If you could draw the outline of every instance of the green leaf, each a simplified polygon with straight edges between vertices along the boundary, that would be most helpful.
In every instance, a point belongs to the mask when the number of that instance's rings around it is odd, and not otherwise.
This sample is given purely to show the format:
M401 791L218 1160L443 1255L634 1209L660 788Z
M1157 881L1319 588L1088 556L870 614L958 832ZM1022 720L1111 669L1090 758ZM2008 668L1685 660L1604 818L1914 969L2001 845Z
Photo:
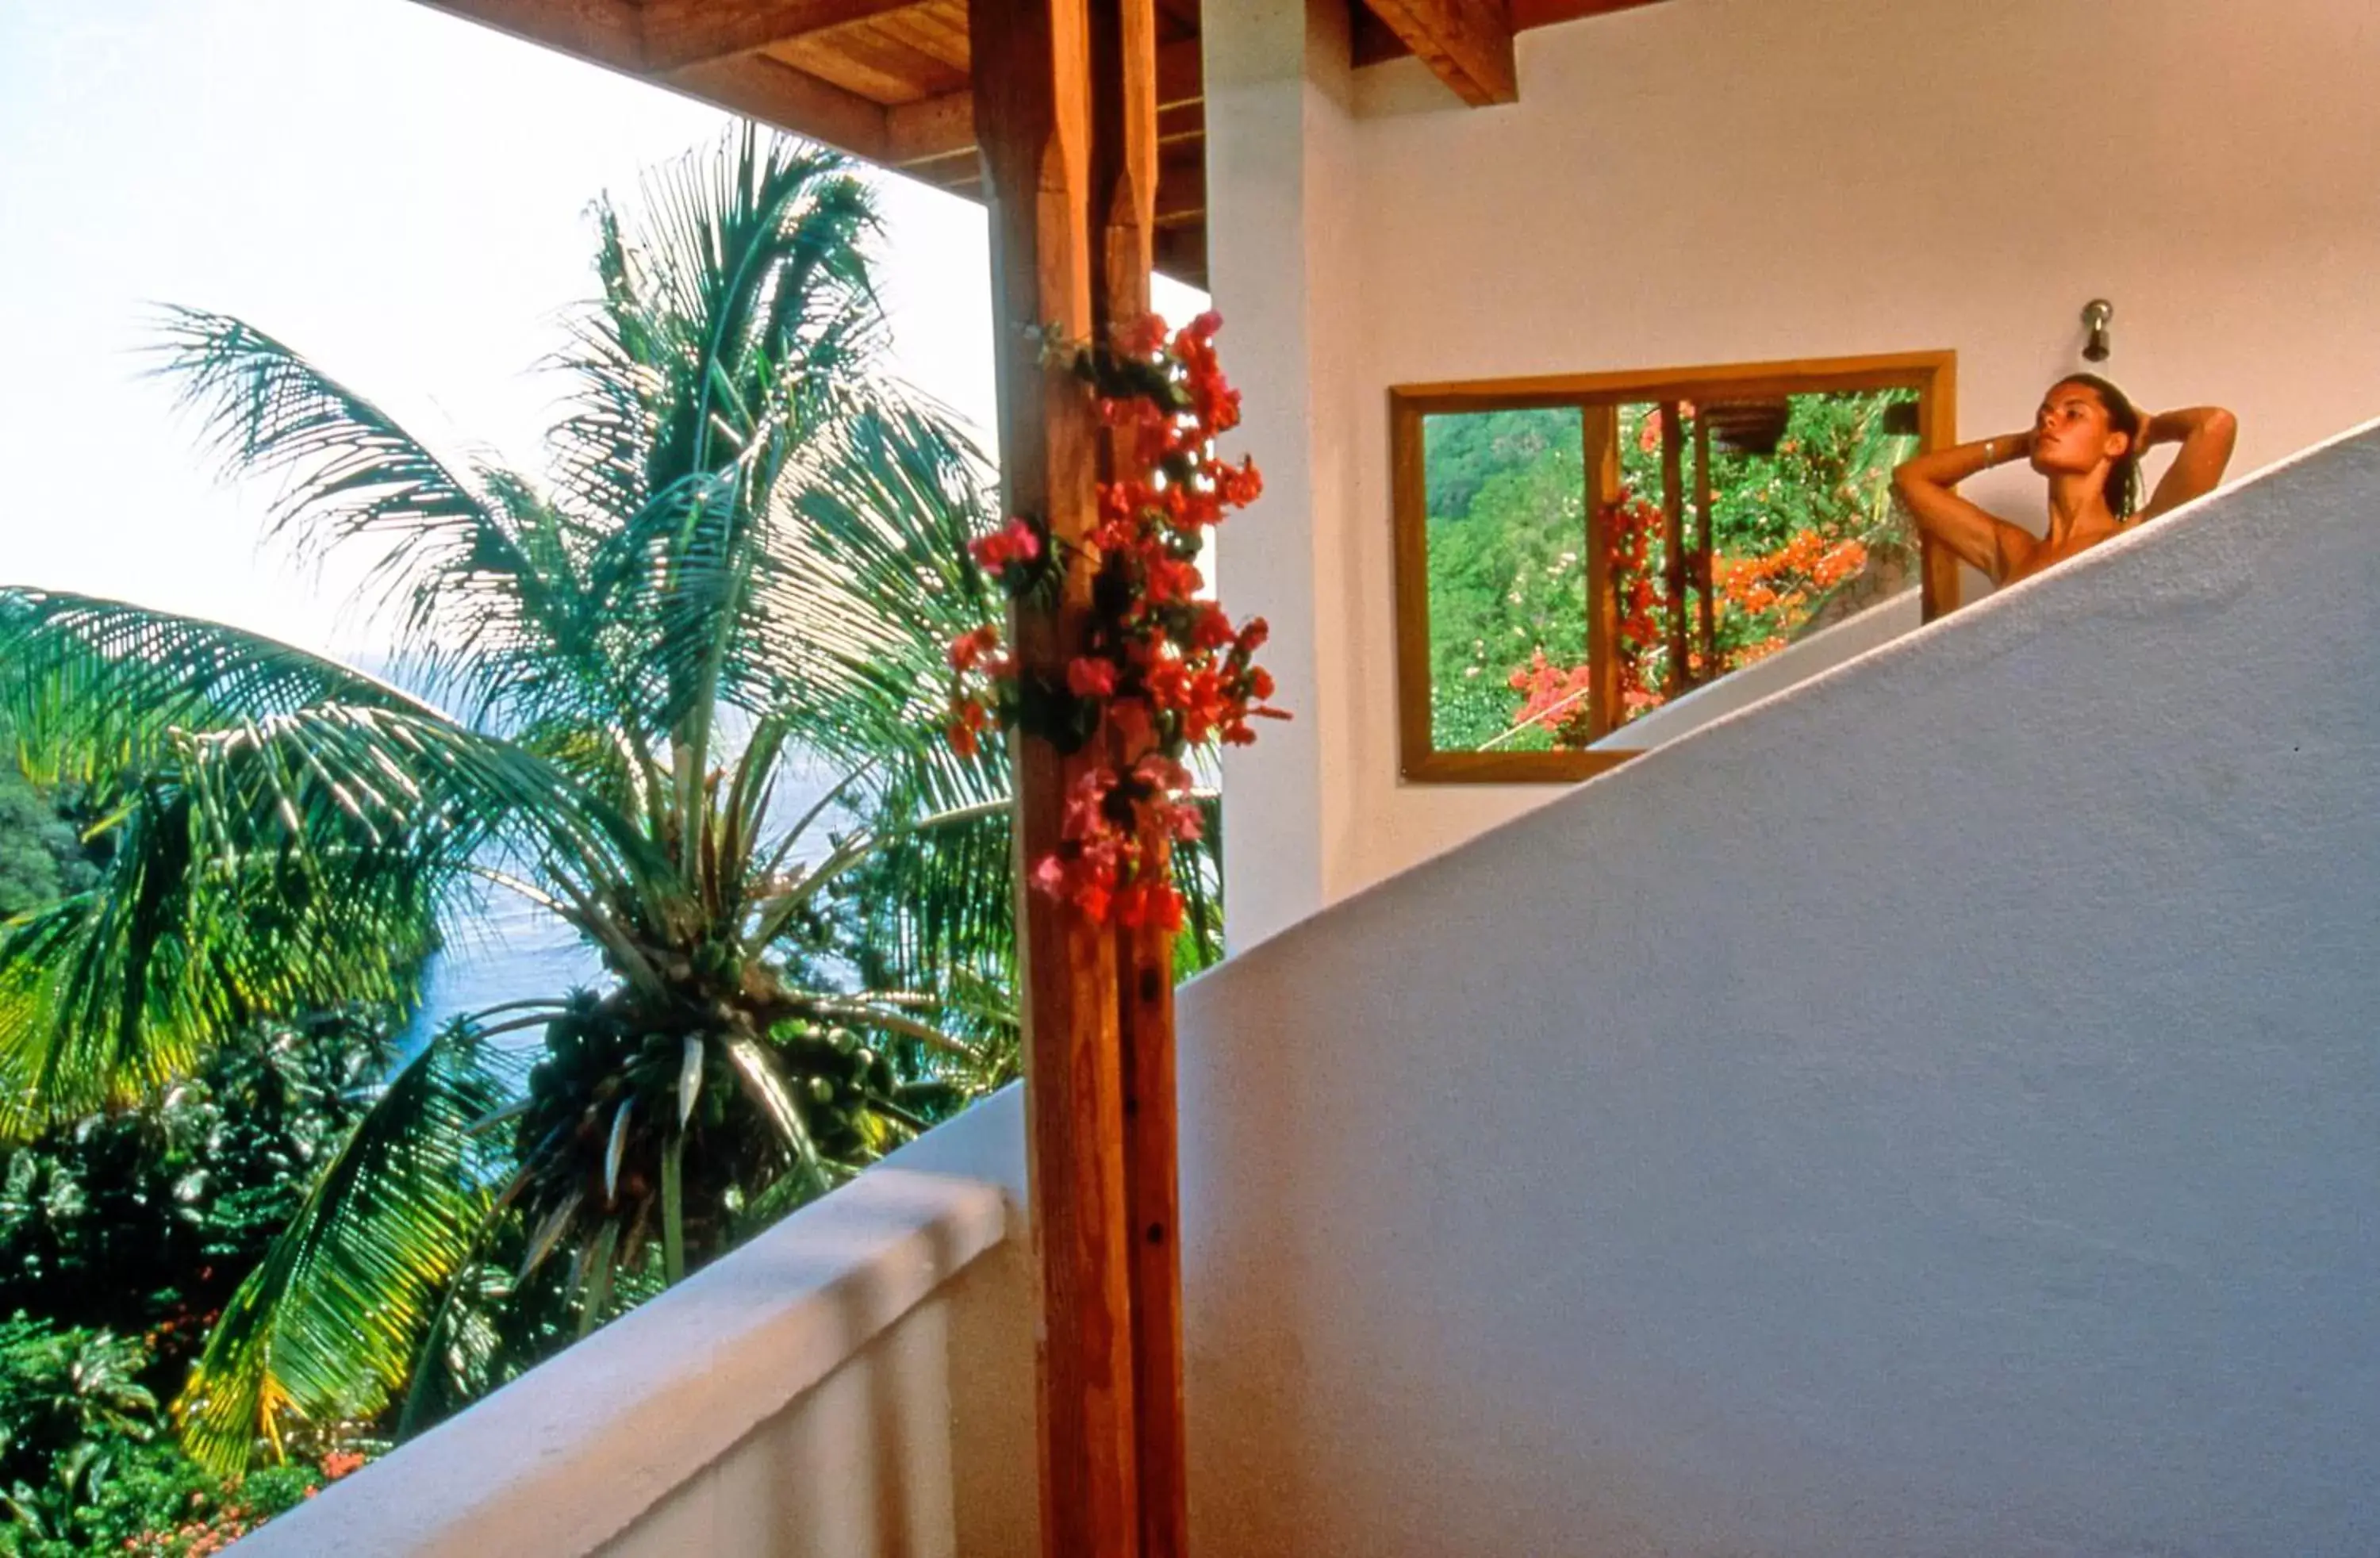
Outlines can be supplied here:
M489 1200L468 1174L468 1126L498 1102L495 1081L478 1057L476 1041L460 1027L448 1029L401 1070L329 1162L299 1213L226 1306L175 1408L186 1450L224 1475L242 1469L260 1440L275 1449L285 1411L318 1418L376 1413L402 1386L447 1283L465 1266Z

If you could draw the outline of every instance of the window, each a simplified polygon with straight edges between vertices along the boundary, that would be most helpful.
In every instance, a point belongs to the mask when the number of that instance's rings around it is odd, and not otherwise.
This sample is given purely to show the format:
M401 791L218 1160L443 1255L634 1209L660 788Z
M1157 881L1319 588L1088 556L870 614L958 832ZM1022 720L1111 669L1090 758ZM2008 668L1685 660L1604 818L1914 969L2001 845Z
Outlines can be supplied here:
M1632 721L1908 588L1923 586L1928 617L1956 604L1956 561L1921 543L1889 493L1893 466L1952 437L1955 357L1948 353L1394 388L1391 392L1402 773L1421 781L1530 782L1580 780L1633 756L1623 733Z

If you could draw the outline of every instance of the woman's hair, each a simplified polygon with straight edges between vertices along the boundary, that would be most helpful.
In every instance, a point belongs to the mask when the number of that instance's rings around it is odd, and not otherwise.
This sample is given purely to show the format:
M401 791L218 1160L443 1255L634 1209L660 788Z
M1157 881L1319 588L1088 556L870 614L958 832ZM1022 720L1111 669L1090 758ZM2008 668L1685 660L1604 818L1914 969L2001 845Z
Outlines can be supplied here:
M2128 435L2127 452L2115 458L2107 476L2104 495L2108 508L2119 520L2128 520L2139 506L2139 471L2143 417L2121 388L2103 377L2089 373L2072 373L2058 380L2058 384L2078 384L2094 391L2107 410L2111 431Z

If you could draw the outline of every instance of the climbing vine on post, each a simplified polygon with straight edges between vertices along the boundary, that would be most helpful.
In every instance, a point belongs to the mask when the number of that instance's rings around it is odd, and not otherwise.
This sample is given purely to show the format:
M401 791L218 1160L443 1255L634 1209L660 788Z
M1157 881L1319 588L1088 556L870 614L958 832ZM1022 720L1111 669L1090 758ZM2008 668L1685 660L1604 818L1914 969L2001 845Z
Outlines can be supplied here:
M1260 494L1261 479L1251 459L1232 466L1216 454L1215 439L1239 423L1239 396L1221 372L1213 343L1221 319L1208 311L1172 335L1155 314L1126 327L1107 346L1055 342L1109 426L1131 432L1129 469L1098 484L1098 522L1079 556L1065 555L1038 517L1020 515L969 545L972 561L1014 599L1048 596L1070 566L1084 566L1092 576L1090 617L1082 649L1057 676L1021 673L994 623L978 627L952 643L951 743L968 753L990 725L1042 738L1064 752L1098 751L1067 795L1061 844L1029 866L1034 890L1072 903L1095 922L1179 929L1184 910L1165 861L1170 842L1196 837L1201 822L1184 758L1208 742L1252 743L1252 719L1289 717L1269 703L1274 682L1253 657L1268 633L1260 616L1236 625L1205 589L1196 561L1208 531Z

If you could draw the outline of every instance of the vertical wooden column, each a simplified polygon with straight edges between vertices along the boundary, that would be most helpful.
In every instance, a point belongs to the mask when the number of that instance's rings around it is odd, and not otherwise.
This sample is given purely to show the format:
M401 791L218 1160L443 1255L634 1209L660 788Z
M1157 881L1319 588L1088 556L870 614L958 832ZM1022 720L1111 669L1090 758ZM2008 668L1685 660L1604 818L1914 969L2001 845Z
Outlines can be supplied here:
M1687 671L1688 635L1682 413L1679 402L1661 402L1658 412L1662 446L1663 504L1665 521L1665 579L1670 605L1668 672L1664 678L1664 693L1673 699L1692 685Z
M1587 639L1590 683L1590 736L1596 739L1607 735L1620 724L1618 603L1611 566L1611 538L1606 517L1621 494L1617 408L1607 405L1587 405L1581 409L1585 450L1586 580L1588 618Z
M1698 405L1694 420L1694 511L1696 517L1696 566L1694 582L1699 592L1699 623L1704 678L1718 676L1716 640L1714 507L1710 473L1711 444L1708 418Z
M1026 888L1018 875L1033 1231L1042 1294L1037 1333L1043 1549L1053 1558L1118 1558L1138 1544L1138 1515L1130 1284L1115 938L1069 907ZM1087 0L969 0L974 116L990 227L999 437L1006 508L1044 520L1059 556L1074 558L1054 605L1020 604L1012 626L1021 676L1057 679L1083 642L1091 582L1078 550L1093 527L1099 437L1090 400L1062 362L1044 356L1044 331L1078 342L1091 335L1095 256L1090 224L1091 103ZM1062 757L1042 740L1019 736L1014 743L1019 860L1029 866L1059 843L1066 793L1097 753Z
M1181 1558L1186 1548L1174 1038L1171 931L1146 926L1117 931L1118 1009L1123 1091L1124 1173L1131 1243L1130 1283L1141 1558ZM1158 172L1155 0L1088 0L1091 96L1090 218L1100 265L1093 279L1093 323L1101 338L1150 312L1155 198ZM1117 431L1108 441L1104 470L1111 477L1137 475L1133 434ZM1166 870L1167 842L1160 836L1143 840L1155 870ZM1117 750L1118 765L1126 772L1146 750Z
M1961 564L1954 553L1930 537L1921 536L1921 619L1929 622L1958 608L1962 591ZM1921 450L1925 453L1957 444L1956 377L1948 366L1938 366L1927 378L1919 404Z

